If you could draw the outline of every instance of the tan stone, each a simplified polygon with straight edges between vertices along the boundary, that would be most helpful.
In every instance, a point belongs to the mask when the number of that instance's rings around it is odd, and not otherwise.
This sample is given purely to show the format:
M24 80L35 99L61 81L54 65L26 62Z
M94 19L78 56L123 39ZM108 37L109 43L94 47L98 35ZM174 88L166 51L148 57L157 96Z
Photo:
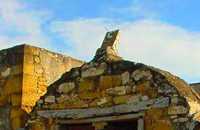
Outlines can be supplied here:
M11 96L11 100L12 106L20 106L21 104L22 98L21 94L12 94Z
M108 102L107 99L108 98L103 97L102 99L101 97L97 103L98 106L102 105Z
M96 76L103 74L105 72L107 65L104 63L99 66L97 67L92 67L85 70L82 70L82 74L81 72L83 78L89 77Z
M128 103L126 102L130 99L128 98L131 98L131 95L126 95L122 96L117 96L113 98L114 105L115 104L121 104Z
M141 97L141 95L125 95L121 96L117 96L113 98L113 102L116 104L126 104L124 103L129 104L138 103L140 101Z
M55 96L48 96L45 98L45 102L48 103L55 103Z
M122 84L125 85L129 83L129 81L130 77L129 79L130 75L128 71L127 71L123 73L122 72L121 78L122 76Z
M101 94L98 92L89 92L85 91L87 92L83 92L79 94L80 99L87 100L91 100L97 98L99 98Z
M66 109L77 108L83 108L88 107L88 104L82 100L77 96L75 97L71 97L70 100L65 101L63 104L64 104L64 108Z
M79 93L86 91L90 91L94 89L95 85L93 80L83 79L84 80L80 82L79 86L78 90L79 88Z
M157 96L157 92L156 89L151 86L150 82L146 81L147 82L144 82L136 86L136 92L141 94L144 95L148 96L150 98L155 98Z
M174 118L173 122L186 122L190 119L186 118L182 118L184 117L180 118L182 117L175 119Z
M112 75L112 86L120 86L122 82L121 75Z
M21 93L21 89L22 81L21 83L22 79L22 76L18 75L14 76L9 76L9 77L4 87L4 89L5 95L9 95L13 93Z
M102 90L104 90L108 88L111 88L113 84L111 83L113 83L112 80L112 76L102 76L100 77L99 88Z
M10 116L11 126L13 130L17 130L19 128L23 128L25 124L26 120L25 119L27 118L27 114L21 109L17 108L19 107L14 107L11 109Z
M66 94L72 91L75 87L75 83L73 82L69 82L67 83L62 83L62 84L58 86L58 90L56 90L60 93L66 93Z
M108 97L102 97L98 99L96 99L88 105L91 107L104 106L106 106L112 105L112 98L107 96Z
M4 77L8 77L9 76L11 72L11 68L6 68L5 70L1 72L1 76Z
M32 75L35 73L35 68L33 64L26 64L23 68L24 73Z
M177 96L173 96L175 97L171 97L171 104L177 104L179 101L179 97Z
M182 106L172 106L168 108L168 114L170 115L183 114L187 114L188 113L188 109L186 107Z
M150 80L152 77L152 75L150 71L141 70L138 70L134 71L131 75L131 76L134 80L138 81L143 78L143 79Z
M126 93L126 86L118 86L116 87L107 89L106 92L107 94L112 95L125 95Z
M139 94L135 95L130 96L128 100L127 101L128 105L130 102L130 104L139 102L141 99L141 95Z

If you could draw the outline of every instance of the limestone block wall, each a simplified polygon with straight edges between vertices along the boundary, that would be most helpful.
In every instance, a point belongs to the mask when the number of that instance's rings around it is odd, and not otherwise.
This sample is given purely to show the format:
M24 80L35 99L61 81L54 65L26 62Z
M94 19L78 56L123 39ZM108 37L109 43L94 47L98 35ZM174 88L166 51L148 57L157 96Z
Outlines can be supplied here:
M67 73L59 80L49 87L48 93L38 101L37 112L41 117L48 119L55 118L55 119L62 118L70 120L73 119L92 118L100 116L110 116L129 113L144 113L145 130L187 130L189 126L188 123L192 119L189 115L190 107L184 96L181 96L182 92L179 92L163 75L144 65L126 61L120 61L116 62L110 63L103 62L98 64L94 63L85 64L81 68L77 68Z
M59 122L77 123L90 121L90 123L95 123L101 121L105 124L105 117L112 117L114 120L117 115L119 120L121 115L133 114L142 115L135 118L143 118L144 122L144 130L195 130L194 119L193 117L200 107L200 103L197 96L193 92L189 85L179 78L167 72L142 64L124 60L117 55L115 48L116 41L109 38L117 38L118 31L107 33L101 48L98 49L93 60L62 75L61 78L48 87L48 91L37 103L37 105L32 113L32 118L29 125L32 130L44 130L55 129L53 127L59 124Z
M0 51L0 129L2 130L6 130L11 128L12 126L12 122L14 122L17 124L15 125L20 125L19 120L16 120L15 117L16 115L21 116L21 115L23 112L19 110L21 112L15 112L21 107L22 91L22 85L23 65L23 49L20 47L16 47L14 48L8 49Z
M70 57L65 56L55 53L39 48L27 45L22 45L3 50L0 51L0 130L5 130L16 129L24 126L28 117L27 113L31 111L36 102L41 96L45 94L48 85L49 85L60 77L64 72L69 71L73 67L80 66L83 62Z
M79 60L74 59L74 58L51 52L44 49L34 47L26 45L24 49L24 53L23 72L23 84L22 93L23 91L22 98L22 107L25 111L30 112L38 99L43 95L46 93L47 86L48 86L60 77L63 73L69 71L72 67L77 67L83 64L83 62Z

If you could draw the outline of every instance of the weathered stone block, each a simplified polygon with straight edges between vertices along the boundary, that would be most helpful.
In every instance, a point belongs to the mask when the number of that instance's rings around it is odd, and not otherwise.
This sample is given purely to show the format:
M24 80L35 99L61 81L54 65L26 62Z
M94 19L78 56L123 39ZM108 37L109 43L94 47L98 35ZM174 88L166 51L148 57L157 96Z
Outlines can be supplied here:
M55 103L55 96L47 96L45 99L45 103Z
M187 118L182 117L175 119L172 121L176 123L179 122L186 122L190 119Z
M81 73L83 78L88 77L97 76L102 74L106 71L107 67L106 69L107 66L104 62L103 64L99 64L101 65L97 67L92 67L85 70L81 70L83 71Z
M136 92L141 94L144 95L149 96L151 98L155 98L157 95L157 90L156 89L152 87L150 82L146 81L147 82L144 82L140 84L138 84L136 88Z
M84 79L80 82L79 86L78 90L79 88L79 93L86 91L90 91L93 90L95 85L93 80Z
M141 97L143 97L139 94L135 95L130 96L128 100L127 101L128 104L136 103L140 101L141 101Z
M7 68L3 71L1 71L1 76L5 78L9 76L11 72L11 68Z
M21 94L12 94L11 97L11 102L13 106L20 106L21 104L22 98Z
M127 103L132 96L130 95L125 95L123 96L117 96L113 98L114 105L115 104L120 104Z
M76 100L72 100L74 101L69 103L69 102L64 103L64 109L70 109L75 108L73 109L78 108L87 108L88 106L88 104L82 100L78 99L74 99Z
M125 95L126 93L126 86L118 86L116 87L107 89L106 92L107 94L112 95L117 95L115 96L120 95Z
M9 95L13 93L21 93L22 87L21 89L22 81L22 76L18 75L14 76L9 76L9 77L4 87L4 89L5 95Z
M79 94L80 99L87 100L91 100L96 98L100 98L101 96L99 95L102 95L98 92L89 92L85 91L87 92L83 92Z
M112 85L115 86L120 86L122 84L122 80L121 75L112 75Z
M129 83L130 75L128 71L123 73L122 72L121 78L122 76L122 84L125 85Z
M168 114L171 115L185 114L189 113L188 112L188 109L186 107L182 106L172 106L168 108Z
M150 71L138 70L134 71L131 75L131 77L136 81L140 81L138 80L143 79L150 80L152 77L152 75Z
M110 97L104 97L97 99L90 103L89 106L92 107L103 106L107 105L112 104L112 98Z
M101 90L104 90L112 87L113 86L112 77L113 76L101 76L100 79L99 86Z
M69 82L67 83L63 83L60 85L59 86L57 91L60 93L66 93L66 94L72 91L75 87L75 83L73 82Z
M103 97L102 99L101 97L97 103L98 106L102 105L108 102L107 98Z

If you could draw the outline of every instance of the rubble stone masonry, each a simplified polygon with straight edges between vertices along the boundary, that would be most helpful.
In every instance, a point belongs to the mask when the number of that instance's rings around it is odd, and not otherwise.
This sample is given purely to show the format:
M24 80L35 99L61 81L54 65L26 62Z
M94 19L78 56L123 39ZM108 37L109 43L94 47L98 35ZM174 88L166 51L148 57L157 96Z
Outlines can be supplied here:
M193 116L200 111L200 103L198 98L194 93L188 84L179 78L165 71L146 65L125 60L118 56L116 49L117 40L119 31L116 31L107 33L102 46L97 51L94 59L89 62L84 64L80 67L74 68L70 71L62 75L61 78L48 87L47 93L38 100L37 105L31 114L31 118L28 123L31 130L59 130L59 122L69 123L93 123L96 130L103 129L106 124L106 121L122 119L131 117L137 119L141 122L140 118L144 121L143 126L139 125L139 129L150 130L197 130L198 118ZM103 126L96 125L94 124L99 122L103 122Z
M69 71L73 67L77 67L84 63L83 62L70 57L65 56L55 53L39 48L27 45L22 45L0 51L0 130L9 130L11 129L15 130L24 126L28 118L28 114L32 109L35 105L36 101L40 98L40 96L44 95L48 86L60 77L64 72Z

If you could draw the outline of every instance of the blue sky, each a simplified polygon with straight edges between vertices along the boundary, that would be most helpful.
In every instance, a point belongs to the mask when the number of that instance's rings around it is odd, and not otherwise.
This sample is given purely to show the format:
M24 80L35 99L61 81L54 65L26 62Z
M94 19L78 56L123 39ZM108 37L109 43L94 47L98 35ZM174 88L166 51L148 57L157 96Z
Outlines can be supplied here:
M103 17L107 17L124 21L128 21L132 20L141 19L147 17L152 17L153 14L153 19L157 19L186 28L193 31L200 31L200 20L198 17L200 16L199 12L200 12L199 4L200 6L200 1L196 0L153 0L109 0L111 1L105 0L76 0L48 0L48 2L39 0L31 0L27 1L23 0L26 2L34 9L45 10L50 10L54 14L54 18L58 20L70 20L80 18L90 18ZM144 11L137 10L139 11L133 11L133 6L139 6L137 7ZM131 11L134 13L130 15Z
M100 46L106 31L118 28L121 30L121 39L119 49L119 53L125 58L133 61L140 62L170 71L170 72L179 76L189 82L196 82L200 81L200 50L200 1L198 0L115 0L50 0L46 1L42 0L1 0L0 5L0 49L1 49L24 43L41 47L88 61L93 57L96 49Z

